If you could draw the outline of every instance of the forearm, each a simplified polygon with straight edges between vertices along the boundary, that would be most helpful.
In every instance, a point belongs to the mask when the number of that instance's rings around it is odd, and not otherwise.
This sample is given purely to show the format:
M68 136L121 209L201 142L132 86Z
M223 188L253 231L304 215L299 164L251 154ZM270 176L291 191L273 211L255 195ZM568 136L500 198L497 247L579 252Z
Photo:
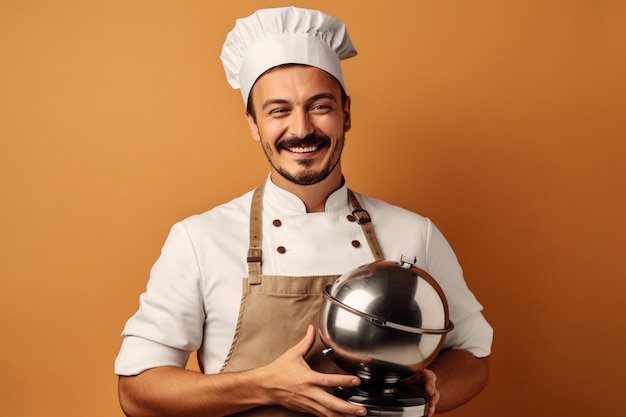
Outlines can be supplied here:
M487 382L489 375L490 360L489 357L481 358L477 358L467 351L461 350L450 350L441 353L437 358L428 368L434 372L436 376L436 386L440 394L440 399L436 406L437 412L443 412L451 410L460 406L468 401L481 392Z
M119 378L119 391L120 403L125 414L130 417L171 416L222 416L238 412L262 404L263 400L260 389L256 389L262 371L258 370L238 373L229 373L208 375L173 367L162 367L148 370L137 376Z

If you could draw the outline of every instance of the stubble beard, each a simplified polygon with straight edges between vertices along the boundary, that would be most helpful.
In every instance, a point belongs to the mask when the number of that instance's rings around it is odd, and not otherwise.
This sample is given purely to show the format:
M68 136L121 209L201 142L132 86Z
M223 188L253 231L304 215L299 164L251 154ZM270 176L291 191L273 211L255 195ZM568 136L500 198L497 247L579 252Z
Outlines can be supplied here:
M337 142L337 147L333 151L333 155L326 165L321 170L317 171L309 169L314 162L313 158L302 158L296 162L305 169L298 172L294 175L290 173L282 167L277 164L273 158L274 151L267 142L261 141L263 150L272 168L284 178L294 184L306 186L316 184L324 180L333 172L340 160L343 149L344 136ZM284 150L283 152L288 152Z

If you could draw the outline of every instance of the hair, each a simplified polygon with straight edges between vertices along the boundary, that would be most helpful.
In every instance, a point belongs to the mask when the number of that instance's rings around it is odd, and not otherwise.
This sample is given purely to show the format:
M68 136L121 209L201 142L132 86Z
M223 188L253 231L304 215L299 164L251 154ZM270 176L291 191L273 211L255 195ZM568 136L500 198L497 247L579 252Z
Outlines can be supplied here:
M256 124L256 115L253 104L253 97L254 83L249 94L247 103L246 108L247 113L251 116ZM343 86L336 77L331 75L331 78L336 82L339 87L341 92L341 96L342 108L345 107L347 100L347 94ZM257 80L267 73L280 68L286 68L294 66L307 66L303 64L298 64L288 63L276 66L269 69L260 75Z

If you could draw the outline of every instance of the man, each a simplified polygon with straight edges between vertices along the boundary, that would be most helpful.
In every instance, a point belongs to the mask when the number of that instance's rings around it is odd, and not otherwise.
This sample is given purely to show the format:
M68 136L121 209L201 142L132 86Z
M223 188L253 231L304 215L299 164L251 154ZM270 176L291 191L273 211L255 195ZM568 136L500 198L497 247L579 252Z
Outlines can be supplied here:
M270 164L270 175L261 187L221 206L178 223L173 228L152 271L146 292L141 296L140 309L126 324L122 348L116 361L121 406L128 416L221 416L231 414L257 416L365 416L366 409L333 396L330 388L358 386L359 378L341 373L330 360L315 362L321 348L314 329L321 300L321 288L352 268L384 258L399 260L401 255L415 256L420 267L434 276L445 291L455 329L447 336L444 350L430 366L411 380L430 393L429 414L455 408L475 396L485 385L488 375L492 329L481 314L481 307L465 284L457 259L443 236L427 218L347 190L340 161L345 133L351 128L350 99L345 92L340 60L357 55L343 23L319 12L291 7L261 10L238 22L225 41L222 58L229 82L242 91L252 138L260 142ZM373 232L355 221L354 210L362 208L370 215ZM191 351L197 351L202 374L184 369Z

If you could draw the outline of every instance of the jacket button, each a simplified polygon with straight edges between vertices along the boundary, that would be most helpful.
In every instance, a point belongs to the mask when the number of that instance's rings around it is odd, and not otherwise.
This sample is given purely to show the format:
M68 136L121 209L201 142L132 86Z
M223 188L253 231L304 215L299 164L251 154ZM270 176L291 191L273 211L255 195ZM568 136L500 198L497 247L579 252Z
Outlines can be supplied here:
M282 223L279 219L275 219L275 221L274 219L272 223L274 227L279 227L283 224Z
M347 215L347 220L350 222L355 222L356 220L354 216L352 215Z
M357 240L354 240L351 242L353 247L357 248L360 247L361 243Z
M277 252L281 254L284 254L286 252L286 248L283 246L278 246L276 249Z

